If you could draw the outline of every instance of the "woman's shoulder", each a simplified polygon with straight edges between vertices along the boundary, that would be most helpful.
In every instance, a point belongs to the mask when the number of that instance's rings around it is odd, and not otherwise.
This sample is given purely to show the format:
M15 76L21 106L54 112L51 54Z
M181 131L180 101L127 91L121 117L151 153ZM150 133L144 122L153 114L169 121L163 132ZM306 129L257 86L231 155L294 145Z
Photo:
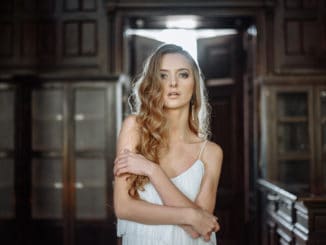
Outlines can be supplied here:
M135 115L130 115L124 119L119 135L118 140L118 149L127 149L131 151L134 151L136 146L137 146L139 138L138 127L137 119Z
M127 127L136 127L137 125L137 116L134 114L130 114L132 115L128 115L123 121L123 122L122 126Z
M139 134L139 124L138 124L136 115L130 115L126 117L123 122L122 125L120 132L120 136L128 137L129 139L133 137L137 137Z
M137 120L137 116L133 114L129 115L124 119L122 126L122 130L127 130L127 131L131 130L133 131L138 129L139 127Z
M223 151L220 145L219 145L212 141L208 140L207 141L203 154L203 158L208 160L217 159L222 159L223 157Z

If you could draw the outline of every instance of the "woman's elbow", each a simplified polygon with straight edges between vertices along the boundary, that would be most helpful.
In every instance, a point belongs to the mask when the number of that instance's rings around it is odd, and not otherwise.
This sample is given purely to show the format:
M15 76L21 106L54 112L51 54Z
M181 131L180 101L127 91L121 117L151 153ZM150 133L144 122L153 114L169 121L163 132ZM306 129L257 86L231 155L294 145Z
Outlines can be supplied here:
M127 219L128 215L128 211L130 210L130 206L129 208L128 205L129 201L128 200L124 200L118 199L120 200L114 200L114 211L117 218L122 219Z
M115 201L114 204L114 210L116 217L120 219L124 219L125 217L125 212L126 208L122 207L124 206L118 203L120 202Z
M127 219L127 215L126 214L123 210L119 208L115 208L115 216L119 219Z

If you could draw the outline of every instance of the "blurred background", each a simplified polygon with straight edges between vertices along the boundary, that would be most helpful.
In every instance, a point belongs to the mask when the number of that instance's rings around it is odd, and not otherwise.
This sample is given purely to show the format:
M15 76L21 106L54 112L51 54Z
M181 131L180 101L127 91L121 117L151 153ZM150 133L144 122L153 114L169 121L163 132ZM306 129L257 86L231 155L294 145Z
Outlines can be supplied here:
M116 139L122 120L129 112L127 99L132 81L142 68L144 60L158 45L166 42L181 45L197 60L204 74L212 111L212 139L224 149L224 160L215 213L219 218L221 230L217 235L219 245L326 244L326 1L320 0L165 0L1 0L0 8L0 245L100 245L117 244L115 218L112 201L113 178L112 173Z

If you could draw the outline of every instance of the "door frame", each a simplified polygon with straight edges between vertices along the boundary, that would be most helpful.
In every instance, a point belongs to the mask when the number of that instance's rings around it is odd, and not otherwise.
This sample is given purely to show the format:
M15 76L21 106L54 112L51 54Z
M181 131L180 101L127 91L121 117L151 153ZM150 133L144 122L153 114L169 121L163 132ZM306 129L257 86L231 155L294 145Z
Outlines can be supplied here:
M157 19L164 18L167 12L171 15L187 15L196 16L205 19L234 19L233 28L237 29L243 25L243 19L249 18L255 26L260 37L256 39L255 46L256 44L254 71L250 85L244 83L244 89L248 87L252 87L252 98L253 102L250 104L248 96L243 96L244 104L243 113L252 112L253 115L243 117L243 120L250 120L251 117L254 123L244 122L243 126L248 128L243 128L244 132L248 131L253 132L253 135L244 134L243 145L244 145L243 152L244 163L243 168L244 182L244 194L243 203L245 224L251 224L250 233L253 234L257 224L256 217L260 215L251 212L258 209L252 207L257 207L255 187L251 190L249 178L258 178L257 174L259 167L258 159L260 142L259 137L259 97L260 85L256 78L271 71L273 66L272 59L272 51L268 52L266 48L270 46L273 39L272 24L273 20L272 16L275 3L272 1L265 1L264 3L248 4L245 3L241 5L224 1L220 1L217 3L194 3L185 8L183 3L161 3L151 4L123 3L125 4L113 3L108 5L109 23L110 46L112 51L111 57L109 57L111 71L116 74L128 72L124 66L128 58L127 50L128 41L125 37L124 32L131 26L133 21L137 18L144 18ZM217 21L211 28L227 28ZM154 22L158 30L161 24ZM252 142L252 145L246 147L247 142ZM251 239L257 240L255 233ZM251 109L245 107L249 105L253 105ZM244 227L242 232L249 232ZM254 139L247 139L251 137ZM255 161L249 162L253 159Z

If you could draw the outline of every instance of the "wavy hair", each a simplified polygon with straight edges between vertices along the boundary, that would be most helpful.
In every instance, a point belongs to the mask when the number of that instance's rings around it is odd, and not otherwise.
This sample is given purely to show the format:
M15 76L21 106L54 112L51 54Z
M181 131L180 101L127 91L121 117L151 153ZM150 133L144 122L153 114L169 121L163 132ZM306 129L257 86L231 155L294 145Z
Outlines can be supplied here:
M188 124L191 131L202 139L206 139L209 135L209 106L207 100L207 96L203 79L199 66L189 53L179 46L172 44L163 44L156 49L148 58L145 63L143 71L135 82L132 91L130 98L130 105L132 113L136 115L136 119L139 126L139 143L136 148L137 152L149 160L159 164L160 153L162 153L162 150L168 148L167 141L167 120L164 113L164 108L163 89L161 84L160 71L162 57L166 54L173 54L175 53L183 55L188 61L191 66L195 83L194 91L190 102ZM143 186L150 181L147 176L142 176L132 175L129 177L130 185L129 194L133 196L138 196L137 190L143 190Z

